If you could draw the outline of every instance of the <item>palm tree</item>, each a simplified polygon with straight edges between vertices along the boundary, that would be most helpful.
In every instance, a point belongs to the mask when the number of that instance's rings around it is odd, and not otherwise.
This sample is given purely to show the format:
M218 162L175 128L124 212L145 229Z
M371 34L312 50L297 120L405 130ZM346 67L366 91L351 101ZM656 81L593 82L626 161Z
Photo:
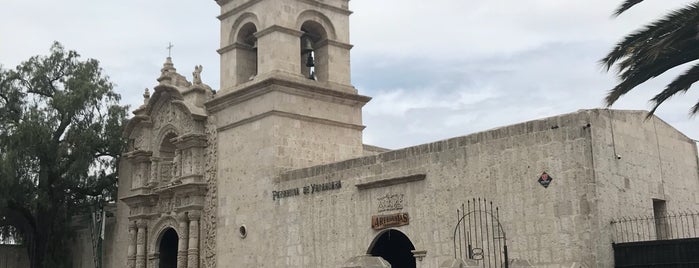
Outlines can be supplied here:
M606 105L610 106L622 96L644 82L680 65L687 65L691 62L699 59L699 1L694 1L686 6L670 12L661 18L624 37L601 62L608 72L615 64L620 82L606 95ZM652 115L661 103L678 93L685 93L699 78L699 64L694 64L685 72L679 75L660 92L649 101L654 105L648 116ZM644 0L625 0L614 13L616 17ZM699 113L699 102L689 111L693 115Z

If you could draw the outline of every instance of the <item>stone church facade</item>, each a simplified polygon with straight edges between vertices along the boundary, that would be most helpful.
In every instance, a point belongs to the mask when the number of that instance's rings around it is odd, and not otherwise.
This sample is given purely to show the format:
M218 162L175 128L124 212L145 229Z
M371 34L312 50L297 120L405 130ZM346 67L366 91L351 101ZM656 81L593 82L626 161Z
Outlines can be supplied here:
M528 265L535 267L611 267L613 262L610 220L619 216L653 214L656 203L662 201L667 210L697 209L699 198L696 143L655 116L645 121L644 111L585 110L397 150L388 150L362 144L362 108L371 98L359 94L350 81L349 0L217 0L221 8L221 84L217 92L201 82L202 66L195 67L191 81L179 74L168 57L152 92L145 91L143 105L136 110L125 131L129 143L120 166L119 198L105 238L105 267L151 268L160 267L387 267L389 262L395 267L470 267L494 258L486 267L501 267L505 242L509 267ZM471 223L471 212L477 212L486 225ZM474 245L463 242L484 231L493 235L474 239Z

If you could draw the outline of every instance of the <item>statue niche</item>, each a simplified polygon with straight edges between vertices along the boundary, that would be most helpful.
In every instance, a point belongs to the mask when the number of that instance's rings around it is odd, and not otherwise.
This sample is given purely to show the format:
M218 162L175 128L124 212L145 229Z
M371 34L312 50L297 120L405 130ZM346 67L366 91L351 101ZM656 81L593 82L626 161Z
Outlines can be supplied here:
M179 177L179 171L181 167L181 160L180 151L178 150L173 142L177 135L172 132L168 132L163 139L159 147L159 155L158 159L159 165L159 173L157 174L160 182L168 182L175 178Z

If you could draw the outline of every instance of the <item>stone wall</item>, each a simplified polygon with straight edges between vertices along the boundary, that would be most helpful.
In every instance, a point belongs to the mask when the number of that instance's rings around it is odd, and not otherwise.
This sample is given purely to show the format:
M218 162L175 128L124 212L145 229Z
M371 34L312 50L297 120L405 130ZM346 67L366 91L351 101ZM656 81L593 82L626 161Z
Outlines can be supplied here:
M623 217L653 216L653 199L666 200L668 211L682 212L696 209L699 204L699 180L697 162L697 151L695 142L656 117L645 120L646 111L591 110L589 115L594 123L592 129L594 145L593 150L594 183L596 190L596 208L598 215L593 230L593 235L600 241L596 250L597 264L604 268L613 258L611 244L613 239L609 221Z
M302 187L307 184L341 180L343 189L335 192L330 191L310 196L299 196L275 201L273 237L279 237L274 250L282 253L270 267L284 266L301 267L336 267L349 258L367 252L370 243L379 232L370 228L371 215L378 215L378 198L394 194L404 194L403 212L409 213L411 220L409 225L396 228L407 235L418 250L427 250L427 257L420 263L425 267L436 267L441 263L453 258L452 232L456 223L456 210L470 198L487 198L500 208L500 217L507 236L511 259L528 259L539 266L568 264L590 260L591 238L589 234L591 213L588 198L594 195L593 188L583 186L591 183L591 169L586 169L591 160L589 129L583 128L589 121L586 113L577 113L524 123L466 136L403 149L328 165L293 171L281 177L280 189ZM360 190L355 185L395 178L410 176L416 174L425 174L424 180L383 187ZM545 170L555 179L549 188L543 188L536 180Z
M487 198L500 208L500 217L507 236L511 259L525 260L537 267L559 267L563 266L608 267L612 265L609 226L610 218L621 213L652 213L651 200L656 197L653 188L643 183L655 181L662 164L664 177L673 176L674 180L664 180L663 191L672 191L674 195L664 195L670 209L674 208L696 206L697 174L695 146L691 141L658 119L643 121L643 112L616 111L614 120L616 149L619 154L630 154L623 165L615 164L613 154L609 155L611 130L606 110L591 110L533 121L451 139L325 165L290 171L278 177L256 176L235 179L257 185L258 189L248 188L239 195L229 195L220 208L225 218L224 237L219 240L219 260L233 261L247 267L338 267L349 258L366 253L371 242L378 233L370 227L371 215L386 214L378 212L378 198L394 194L404 194L403 211L410 214L410 225L394 228L406 234L418 250L427 250L427 255L417 267L434 267L453 258L452 233L456 219L456 209L470 198ZM342 189L288 197L273 200L272 191L299 189L311 184L319 184L341 180ZM384 181L423 173L426 179L360 190L357 185ZM548 188L542 187L536 180L545 171L555 179ZM620 191L617 183L623 182L627 177L635 191ZM249 235L245 238L232 235L244 224ZM647 154L635 153L631 150L642 150Z

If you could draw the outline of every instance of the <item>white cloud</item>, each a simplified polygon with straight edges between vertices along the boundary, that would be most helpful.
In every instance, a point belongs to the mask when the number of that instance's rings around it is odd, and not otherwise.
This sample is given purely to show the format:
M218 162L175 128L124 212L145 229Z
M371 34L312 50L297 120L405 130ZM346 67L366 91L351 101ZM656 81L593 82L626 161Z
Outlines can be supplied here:
M603 73L597 62L621 37L669 10L688 3L680 0L646 1L617 19L610 14L622 0L576 0L562 1L540 0L519 1L505 0L380 0L353 0L349 3L355 13L351 17L353 82L361 93L375 97L364 109L365 141L376 145L397 148L470 133L504 125L582 109L600 107L605 93L614 83L614 75ZM153 87L167 52L165 48L168 42L174 42L173 59L180 73L190 76L194 65L203 64L203 80L216 89L219 83L218 54L220 27L216 17L220 11L214 1L123 0L119 1L41 0L4 0L0 14L0 63L7 69L34 55L47 53L52 41L57 40L86 57L99 59L125 101L133 107L140 105L144 87ZM699 137L699 128L694 120L687 116L687 111L699 98L696 89L685 96L674 98L660 108L658 115L691 137ZM620 100L613 108L648 109L647 100L673 77L671 73L643 86Z

